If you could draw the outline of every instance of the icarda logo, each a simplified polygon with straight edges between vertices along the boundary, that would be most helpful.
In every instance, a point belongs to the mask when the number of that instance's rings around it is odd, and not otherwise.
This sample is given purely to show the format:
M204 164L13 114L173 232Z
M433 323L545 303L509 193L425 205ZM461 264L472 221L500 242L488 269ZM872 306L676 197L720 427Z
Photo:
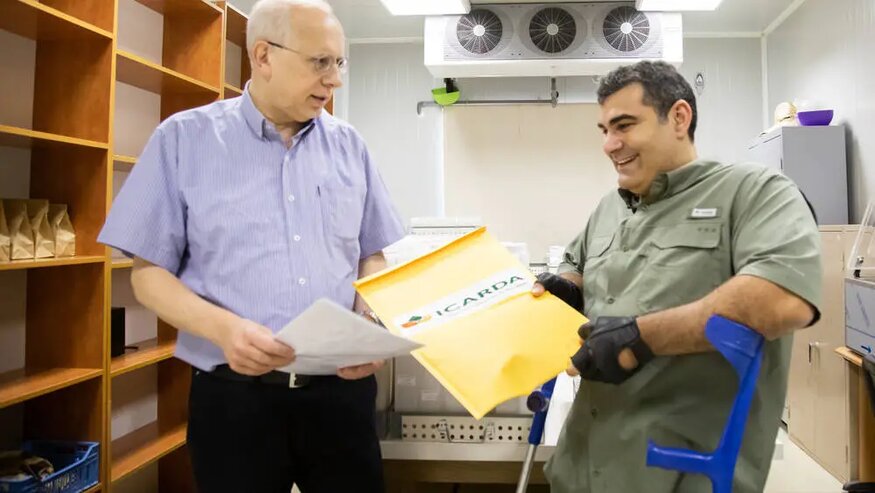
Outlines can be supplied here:
M401 327L406 328L410 328L422 323L424 323L432 319L431 315L427 315L423 317L418 315L414 315L410 317L409 321L401 325Z
M499 303L511 297L529 290L531 285L525 274L517 269L512 269L494 275L482 280L436 302L400 316L395 319L395 325L401 327L406 336L411 336L423 330L435 327L448 321L477 312Z

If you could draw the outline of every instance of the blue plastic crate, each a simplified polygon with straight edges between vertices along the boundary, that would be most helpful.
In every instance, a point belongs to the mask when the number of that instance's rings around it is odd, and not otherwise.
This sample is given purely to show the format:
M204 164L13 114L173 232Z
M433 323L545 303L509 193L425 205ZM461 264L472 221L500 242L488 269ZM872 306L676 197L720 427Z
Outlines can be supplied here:
M44 458L51 462L55 468L55 472L42 481L33 478L17 481L8 481L0 480L0 493L72 493L81 492L97 484L99 475L99 442L34 441L26 441L21 447L24 451Z

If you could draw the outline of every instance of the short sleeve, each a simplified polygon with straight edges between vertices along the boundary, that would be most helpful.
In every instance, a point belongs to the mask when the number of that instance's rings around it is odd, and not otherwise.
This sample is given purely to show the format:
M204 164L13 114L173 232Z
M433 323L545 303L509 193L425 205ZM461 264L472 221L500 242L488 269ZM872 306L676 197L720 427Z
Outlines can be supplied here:
M387 189L363 142L361 146L361 155L364 165L367 192L366 193L359 239L361 258L366 258L379 252L385 248L401 239L405 233L404 227L391 200Z
M782 287L803 299L815 308L816 314L815 320L819 318L819 308L821 301L821 285L822 271L819 232L814 218L801 193L793 182L784 175L765 170L757 175L751 175L743 181L733 207L732 244L732 260L736 274L760 277Z
M566 246L563 260L560 264L558 270L559 274L574 272L582 275L584 267L584 260L586 257L586 240L587 230L585 229L574 239Z
M123 251L126 255L139 257L177 275L186 247L186 209L179 190L176 148L176 133L173 127L162 125L151 136L130 175L115 199L103 228L98 237L99 242Z

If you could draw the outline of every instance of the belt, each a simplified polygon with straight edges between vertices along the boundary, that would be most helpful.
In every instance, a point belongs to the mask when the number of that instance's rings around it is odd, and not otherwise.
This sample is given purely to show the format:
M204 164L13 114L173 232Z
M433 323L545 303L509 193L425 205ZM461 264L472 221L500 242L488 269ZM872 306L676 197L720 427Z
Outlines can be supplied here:
M299 388L307 385L312 381L312 376L308 375L292 374L275 370L259 376L253 376L240 374L231 369L229 365L223 364L216 367L210 374L219 378L233 381L246 382L258 382L273 385L284 385L293 388ZM294 383L290 381L294 375Z

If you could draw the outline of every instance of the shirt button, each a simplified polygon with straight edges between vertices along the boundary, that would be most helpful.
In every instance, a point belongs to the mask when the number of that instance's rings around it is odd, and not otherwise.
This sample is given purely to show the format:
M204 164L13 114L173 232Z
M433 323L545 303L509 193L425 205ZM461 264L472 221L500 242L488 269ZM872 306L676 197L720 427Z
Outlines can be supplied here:
M593 472L593 476L595 477L599 477L600 475L600 470L596 469Z
M594 419L595 418L598 416L598 409L596 408L592 408L591 411L591 415Z
M299 235L294 235L293 239L297 242L301 240L301 236Z
M294 202L295 200L295 196L292 194L291 193L288 197L288 201L290 202Z
M607 303L609 304L613 304L615 300L613 297L608 297L606 300Z
M305 278L299 278L298 280L298 284L302 286L306 284L306 282L307 282Z

